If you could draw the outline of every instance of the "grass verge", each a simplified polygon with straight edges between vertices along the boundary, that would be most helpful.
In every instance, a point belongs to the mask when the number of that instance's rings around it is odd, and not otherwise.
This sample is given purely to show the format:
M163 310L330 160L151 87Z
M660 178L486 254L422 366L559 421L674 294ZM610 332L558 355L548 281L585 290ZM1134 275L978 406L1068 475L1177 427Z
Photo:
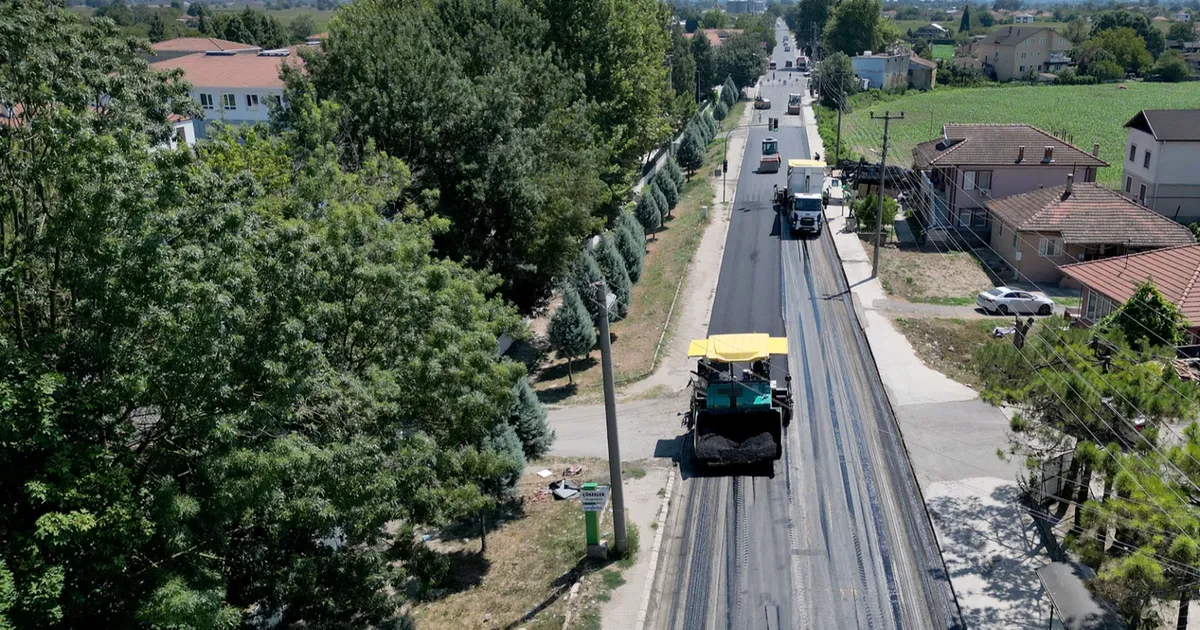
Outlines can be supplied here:
M598 629L599 605L624 580L620 572L634 564L640 543L639 533L632 523L627 531L628 550L625 557L596 562L585 558L584 517L578 501L556 501L537 492L557 477L539 478L535 472L545 467L560 474L569 464L583 467L582 474L571 479L579 484L586 480L608 483L607 462L596 458L550 458L529 465L518 485L520 510L509 518L490 523L487 554L479 553L478 524L471 523L441 531L428 543L449 565L448 579L429 599L415 603L410 612L415 626L424 630L520 627L530 630L562 629L569 614L572 619L567 628L591 628L587 612L593 611ZM602 538L612 542L611 503L601 531ZM569 601L569 588L578 580L585 598Z
M647 252L641 277L633 288L628 317L611 325L614 376L618 384L633 382L649 375L654 370L654 354L665 327L674 325L667 318L681 280L701 241L711 219L711 207L714 193L713 180L705 175L721 164L725 150L725 133L736 127L747 102L738 102L720 126L720 132L708 149L705 166L684 185L680 200L664 227L647 242ZM598 350L592 356L575 362L574 385L569 384L565 362L555 360L543 366L534 385L544 403L560 403L570 399L575 402L597 396L602 380ZM701 206L710 206L709 214L702 214ZM729 155L727 159L734 160L739 156Z
M955 318L897 318L895 322L900 330L914 347L924 362L954 380L979 390L982 385L973 367L972 354L976 348L986 343L1003 343L1007 341L993 338L989 335L998 322L991 320L967 320Z
M977 259L967 252L946 252L924 251L913 248L881 247L879 276L882 286L890 295L911 302L947 305L971 305L979 291L991 288L993 284Z

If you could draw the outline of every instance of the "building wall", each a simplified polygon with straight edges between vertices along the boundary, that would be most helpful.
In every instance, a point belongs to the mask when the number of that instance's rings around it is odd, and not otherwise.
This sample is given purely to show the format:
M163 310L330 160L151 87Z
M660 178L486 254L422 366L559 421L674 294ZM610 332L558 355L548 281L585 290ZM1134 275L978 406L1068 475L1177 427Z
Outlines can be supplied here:
M915 63L910 63L909 68L910 75L909 82L912 87L923 90L930 90L934 88L936 83L936 74L935 69L925 67Z
M179 134L182 133L183 137L182 139L185 146L194 146L196 142L196 126L194 119L190 119L172 123L172 136L168 143L171 149L179 148Z
M906 87L908 82L907 74L909 61L909 57L905 55L877 56L873 55L869 57L857 56L852 58L852 66L859 77L868 80L870 89L890 89Z
M1157 142L1152 135L1129 127L1123 155L1123 176L1120 192L1131 199L1141 201L1141 186L1145 184L1146 192L1143 203L1166 217L1185 223L1200 219L1200 182L1196 178L1197 166L1200 162L1200 142ZM1144 166L1147 150L1150 154L1149 167ZM1132 149L1135 154L1131 161L1130 154Z
M1060 256L1041 256L1038 251L1040 240L1043 236L1061 240L1061 233L1041 233L1025 231L1016 232L1009 226L1004 226L999 222L994 222L990 242L991 248L1001 255L1008 265L1019 272L1015 280L1025 282L1057 284L1063 276L1058 265L1072 263L1082 254L1082 248L1063 247Z
M214 86L210 87L194 87L190 94L193 99L202 106L204 121L197 125L197 135L202 138L207 137L207 128L209 123L219 120L231 124L251 124L269 122L269 102L274 97L282 98L283 92L281 88L274 87L254 88L232 88ZM231 109L224 109L222 97L227 94L233 95L235 108ZM247 104L247 95L254 95L258 97L257 108L250 109ZM205 107L200 94L212 95L212 108Z
M1060 34L1050 29L1031 29L1029 37L1010 46L998 46L994 44L980 44L979 51L981 60L985 60L995 68L997 81L1007 81L1021 78L1032 69L1036 72L1045 70L1045 65L1053 53L1065 53L1073 46Z

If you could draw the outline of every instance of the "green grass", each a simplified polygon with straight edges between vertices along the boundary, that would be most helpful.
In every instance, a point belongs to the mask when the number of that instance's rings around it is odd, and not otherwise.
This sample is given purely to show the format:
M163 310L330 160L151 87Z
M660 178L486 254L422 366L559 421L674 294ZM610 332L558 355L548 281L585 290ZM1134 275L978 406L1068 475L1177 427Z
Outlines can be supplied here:
M642 466L630 466L626 465L623 469L625 477L632 479L640 479L646 476L647 472Z
M328 24L335 15L335 11L321 11L311 8L297 8L265 10L266 14L279 20L285 27L289 25L291 21L300 15L307 14L313 17L318 33L326 31ZM227 9L215 9L215 12L227 11L232 12L244 11L245 5L238 5ZM261 6L254 6L256 10L262 11Z
M919 296L908 300L913 302L947 306L969 306L975 304L976 296L953 297L945 296Z
M948 60L952 59L954 54L954 46L950 44L937 44L932 46L932 54L933 60L943 59Z
M1200 108L1200 90L1192 83L1169 84L1164 83L1127 82L1125 90L1118 89L1118 84L1083 86L1009 86L957 89L940 88L927 93L915 92L860 108L843 117L843 139L854 152L861 153L869 160L877 160L882 123L870 121L870 112L904 111L906 119L890 123L889 164L911 165L913 147L918 143L940 136L943 123L1028 123L1047 131L1063 130L1072 135L1073 144L1088 152L1095 141L1101 144L1100 157L1111 165L1099 171L1099 182L1112 187L1120 186L1126 135L1123 125L1141 109Z

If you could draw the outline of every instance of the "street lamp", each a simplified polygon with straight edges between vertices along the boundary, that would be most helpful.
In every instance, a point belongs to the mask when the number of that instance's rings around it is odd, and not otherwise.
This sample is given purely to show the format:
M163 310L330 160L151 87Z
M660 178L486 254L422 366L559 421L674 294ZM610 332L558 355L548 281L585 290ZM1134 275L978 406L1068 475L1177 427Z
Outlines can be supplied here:
M722 181L722 204L726 203L726 176L728 163L727 160L727 149L730 136L736 128L732 128L727 132L723 148L723 158Z
M597 322L599 331L605 407L606 426L613 507L614 547L618 555L624 555L627 544L622 472L615 404L615 394L609 330L609 313L616 301L616 296L608 291L605 282L601 281L598 285L604 292L603 312ZM587 250L594 251L599 246L601 236L593 236L587 243Z

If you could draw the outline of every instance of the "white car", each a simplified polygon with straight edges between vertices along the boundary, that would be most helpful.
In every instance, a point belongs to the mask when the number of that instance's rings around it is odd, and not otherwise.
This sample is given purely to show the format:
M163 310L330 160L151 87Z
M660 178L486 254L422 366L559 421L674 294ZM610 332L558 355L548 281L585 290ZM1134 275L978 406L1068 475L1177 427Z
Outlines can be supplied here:
M1004 315L1023 313L1043 315L1051 315L1054 308L1054 303L1051 299L1021 290L1000 286L979 293L976 301L978 306L986 312Z

